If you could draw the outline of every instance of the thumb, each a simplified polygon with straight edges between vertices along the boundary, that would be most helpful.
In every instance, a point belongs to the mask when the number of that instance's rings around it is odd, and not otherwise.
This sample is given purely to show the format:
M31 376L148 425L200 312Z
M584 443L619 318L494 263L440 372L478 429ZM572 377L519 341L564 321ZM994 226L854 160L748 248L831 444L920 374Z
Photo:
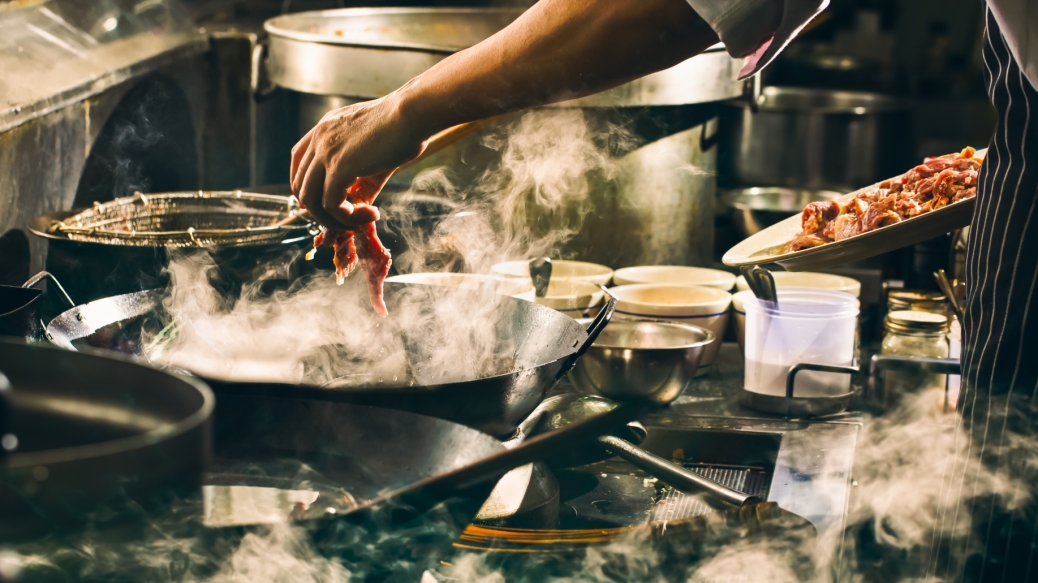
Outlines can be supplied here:
M383 188L393 173L393 171L383 173L359 178L346 190L347 196L349 201L356 204L358 203L371 204Z

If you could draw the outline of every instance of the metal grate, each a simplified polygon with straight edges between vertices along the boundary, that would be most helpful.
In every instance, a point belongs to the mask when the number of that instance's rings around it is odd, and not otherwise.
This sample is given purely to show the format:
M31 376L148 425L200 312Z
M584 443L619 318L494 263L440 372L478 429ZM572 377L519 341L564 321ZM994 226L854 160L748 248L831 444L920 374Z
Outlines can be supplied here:
M733 489L761 498L766 500L772 478L769 472L759 468L732 466L718 466L698 464L684 464L689 470ZM704 515L715 511L695 497L672 489L664 491L653 511L651 521L668 521Z
M50 229L53 234L62 234L73 240L118 245L184 247L220 245L237 245L280 241L291 236L303 236L316 233L311 223L303 218L295 197L246 193L239 191L212 192L196 191L144 195L140 193L101 204L54 224Z

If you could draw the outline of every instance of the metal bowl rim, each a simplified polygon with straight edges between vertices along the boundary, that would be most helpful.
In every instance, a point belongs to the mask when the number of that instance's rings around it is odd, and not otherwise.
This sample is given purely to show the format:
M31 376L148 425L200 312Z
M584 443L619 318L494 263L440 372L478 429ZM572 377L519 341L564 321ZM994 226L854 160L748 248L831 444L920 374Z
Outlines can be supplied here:
M202 399L200 406L193 412L175 421L145 432L96 443L21 453L17 451L10 454L10 468L15 469L62 463L74 459L95 459L141 449L150 445L158 444L183 435L201 426L211 418L215 408L215 395L207 384L197 377L178 374L144 365L121 354L94 349L82 349L72 352L53 346L44 344L35 346L39 349L84 356L70 356L74 359L96 359L117 362L115 366L138 367L159 375L164 375L191 387ZM5 343L31 346L27 344L0 339L0 347Z
M639 347L617 346L606 344L599 344L598 339L589 347L589 351L596 348L628 350L649 353L691 349L708 345L716 339L716 335L712 331L698 326L657 319L640 318L634 319L612 320L606 327L615 324L629 324L648 323L660 325L665 327L689 330L706 335L703 340L688 344L663 347ZM575 320L583 326L589 325L593 320L589 318Z
M810 202L833 200L845 194L835 190L827 189L800 188L777 186L767 186L765 187L751 187L722 190L721 197L726 206L738 210L756 212L776 212L797 214L804 209L789 211L784 209L770 208L756 208L751 206L746 202L747 198L767 195L769 191L782 191L818 193L826 193L826 198L812 198ZM750 191L760 191L755 193Z
M880 113L901 112L911 111L912 107L910 102L893 96L870 92L842 90L832 90L779 86L770 86L763 89L757 107L759 112L797 112L809 114L825 114L868 115ZM852 106L822 105L814 106L799 104L776 105L768 103L767 96L779 92L809 95L828 95L834 97L856 98L870 101L873 103ZM746 99L736 99L723 102L722 105L743 110L749 109L751 105Z

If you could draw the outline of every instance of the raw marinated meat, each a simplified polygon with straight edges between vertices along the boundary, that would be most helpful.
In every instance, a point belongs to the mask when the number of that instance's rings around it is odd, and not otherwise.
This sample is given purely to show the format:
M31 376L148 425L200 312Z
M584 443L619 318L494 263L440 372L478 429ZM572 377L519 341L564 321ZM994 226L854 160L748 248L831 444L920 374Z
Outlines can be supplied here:
M354 271L359 263L364 273L370 302L375 312L384 317L389 314L383 298L384 283L392 263L390 251L384 247L378 237L374 223L367 223L354 230L329 230L324 227L314 240L314 249L329 246L334 248L333 260L335 268L337 283L341 285L349 274ZM356 206L370 204L373 200L357 195L359 181L347 190L347 200ZM307 254L307 259L312 259L314 251Z
M924 163L895 178L881 182L875 189L860 193L845 208L835 202L812 202L805 207L802 216L802 232L788 245L791 251L801 250L844 239L908 219L976 195L977 176L983 160L975 156L976 150L968 147L958 153L926 158Z
M808 234L818 232L829 222L836 218L842 211L840 205L833 201L816 201L808 204L803 212L802 223L803 233Z

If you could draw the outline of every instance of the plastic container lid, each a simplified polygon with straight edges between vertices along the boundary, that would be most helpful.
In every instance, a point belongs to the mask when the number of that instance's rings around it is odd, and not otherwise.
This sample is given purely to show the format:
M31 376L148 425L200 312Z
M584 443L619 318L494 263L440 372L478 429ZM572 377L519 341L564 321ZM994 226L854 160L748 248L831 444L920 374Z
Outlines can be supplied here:
M890 311L885 320L885 326L886 330L896 334L917 335L936 335L949 333L949 322L946 316L933 312L913 310Z
M755 298L748 298L744 303L745 313L760 312L775 317L805 319L831 319L857 316L859 312L859 302L852 294L840 291L790 287L777 289L778 300L777 305Z
M907 310L912 308L915 304L947 301L946 297L940 292L917 290L897 290L888 292L887 302L889 311Z

